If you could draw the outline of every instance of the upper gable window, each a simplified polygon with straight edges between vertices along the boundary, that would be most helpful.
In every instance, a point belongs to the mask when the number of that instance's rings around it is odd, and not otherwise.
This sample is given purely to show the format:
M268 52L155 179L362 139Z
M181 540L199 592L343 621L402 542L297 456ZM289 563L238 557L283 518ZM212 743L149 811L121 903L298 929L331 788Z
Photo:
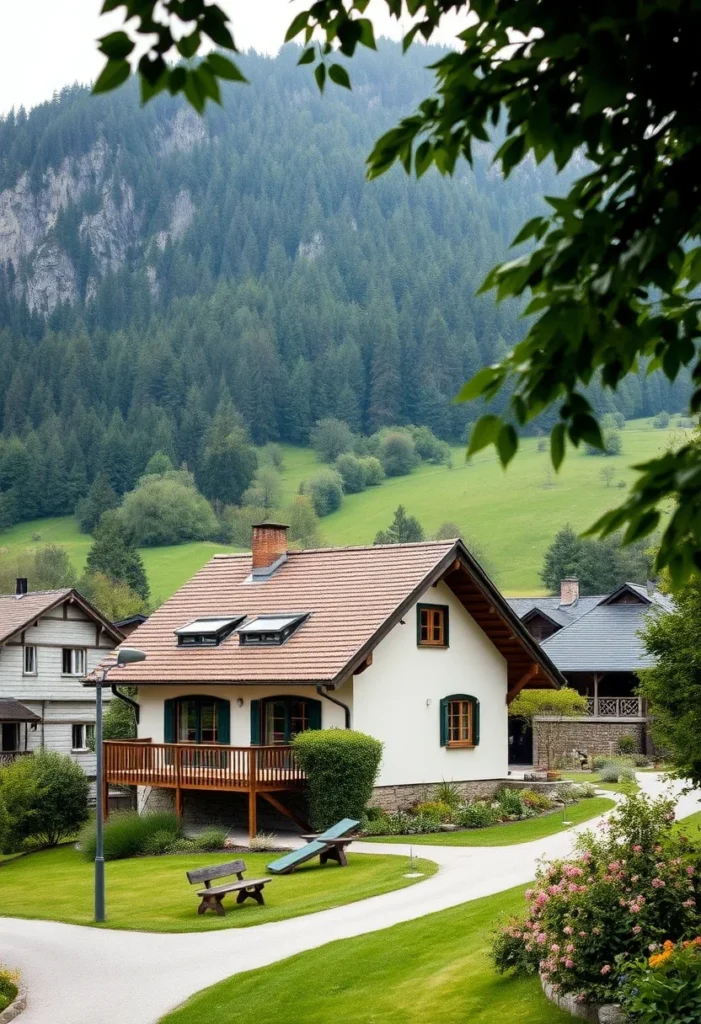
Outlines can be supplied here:
M83 649L63 648L62 653L62 675L83 676L86 670L86 651Z
M246 619L244 614L237 615L201 617L175 630L178 646L185 647L217 646L232 633L237 626Z
M299 627L306 619L309 613L299 613L295 614L288 614L264 615L258 616L238 629L240 645L273 646L282 645Z
M449 647L449 610L447 606L421 604L417 606L417 646L444 647Z
M37 675L37 650L36 646L27 645L23 649L23 675Z

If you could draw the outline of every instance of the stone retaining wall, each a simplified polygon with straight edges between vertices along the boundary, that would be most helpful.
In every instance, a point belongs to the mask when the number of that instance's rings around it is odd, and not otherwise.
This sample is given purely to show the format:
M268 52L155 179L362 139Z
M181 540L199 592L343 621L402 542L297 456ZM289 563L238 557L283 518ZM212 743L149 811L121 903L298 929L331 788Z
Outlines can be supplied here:
M645 735L644 724L640 722L607 722L599 720L586 721L578 720L549 723L549 728L553 728L555 735L554 749L557 756L563 755L569 757L574 749L587 752L590 756L618 754L618 740L625 735L632 735L636 741L638 751L644 752ZM539 724L536 719L533 728L533 763L538 764L540 760L539 754L538 731Z
M434 799L436 789L440 782L377 787L373 791L369 802L371 806L376 806L387 812L394 813L400 810L406 810L418 803ZM462 798L466 800L491 797L500 787L506 784L508 780L502 779L493 779L489 780L465 781L450 780L452 785L459 791Z

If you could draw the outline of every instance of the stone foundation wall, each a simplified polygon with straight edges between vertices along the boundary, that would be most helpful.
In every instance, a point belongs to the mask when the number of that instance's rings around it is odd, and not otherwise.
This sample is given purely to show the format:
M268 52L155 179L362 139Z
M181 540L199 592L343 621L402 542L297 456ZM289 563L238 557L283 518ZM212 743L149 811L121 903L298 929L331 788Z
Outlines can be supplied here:
M370 801L370 805L380 807L385 811L394 813L400 810L406 810L420 802L429 801L435 798L435 792L439 783L426 783L378 787L374 788ZM506 784L507 780L503 779L459 781L451 780L451 784L455 786L465 800L484 798L490 797L502 786Z
M636 739L638 751L644 752L645 736L644 724L640 722L606 722L598 720L590 721L575 720L554 723L555 736L554 749L557 756L570 756L573 750L586 751L590 756L618 754L618 739L625 735L631 735ZM533 763L538 764L540 760L539 753L539 723L535 720L533 728Z
M161 811L175 811L175 789L137 786L137 809L140 815L146 812Z

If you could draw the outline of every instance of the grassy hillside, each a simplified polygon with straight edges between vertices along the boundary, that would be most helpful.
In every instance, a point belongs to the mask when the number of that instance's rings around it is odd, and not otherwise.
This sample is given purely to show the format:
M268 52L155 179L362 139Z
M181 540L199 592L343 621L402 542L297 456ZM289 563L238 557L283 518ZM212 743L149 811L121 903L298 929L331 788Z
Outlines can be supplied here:
M576 529L584 529L598 515L621 500L625 492L616 485L621 481L628 485L635 476L630 466L682 441L687 431L676 428L656 430L648 420L630 421L622 433L623 454L608 459L569 451L562 472L554 475L547 452L539 452L537 439L525 439L521 453L505 473L494 456L485 453L466 465L463 448L453 448L452 466L422 466L409 476L385 480L381 486L345 498L340 510L321 521L325 542L340 545L371 543L377 531L388 526L397 505L401 504L419 518L428 536L447 520L455 522L486 554L501 588L509 595L537 592L541 587L538 575L544 553L554 533L567 521ZM142 550L154 601L165 599L194 573L215 551L234 550L220 544L202 542ZM72 516L26 522L0 535L0 553L32 547L41 542L65 545L78 570L83 567L91 539L80 533ZM297 492L300 482L319 466L312 451L283 445L285 502ZM612 467L616 474L609 487L600 479L603 466Z

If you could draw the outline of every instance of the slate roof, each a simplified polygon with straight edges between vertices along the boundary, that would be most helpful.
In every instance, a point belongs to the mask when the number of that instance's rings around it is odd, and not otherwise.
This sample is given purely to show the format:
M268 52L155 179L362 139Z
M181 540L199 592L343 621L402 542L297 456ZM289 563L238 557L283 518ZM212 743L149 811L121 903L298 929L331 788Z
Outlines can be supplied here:
M52 590L30 592L21 596L11 595L0 595L0 646L11 639L53 608L61 605L70 598L96 621L100 623L107 634L117 643L124 635L72 587Z
M0 698L0 721L5 722L24 722L41 721L40 717L13 698Z
M560 596L555 596L512 598L507 599L510 606L522 621L530 613L534 611L540 612L562 627L566 626L588 612L598 604L606 595L596 595L594 596L580 596L577 601L570 605L561 605Z
M645 651L639 633L643 628L649 615L655 614L656 605L617 604L613 605L600 605L544 641L541 645L562 672L632 672L654 665L654 660Z
M539 664L544 677L557 687L563 679L459 540L393 545L289 551L286 562L267 580L251 582L251 553L217 555L129 636L128 645L145 651L147 660L119 668L119 684L209 682L338 684L359 667L365 657L433 581L439 580L459 558L493 613L496 608L509 625L499 629L512 638L514 667L519 658ZM201 616L245 614L248 622L257 615L309 613L305 621L282 646L242 646L235 631L216 647L178 647L174 630Z

